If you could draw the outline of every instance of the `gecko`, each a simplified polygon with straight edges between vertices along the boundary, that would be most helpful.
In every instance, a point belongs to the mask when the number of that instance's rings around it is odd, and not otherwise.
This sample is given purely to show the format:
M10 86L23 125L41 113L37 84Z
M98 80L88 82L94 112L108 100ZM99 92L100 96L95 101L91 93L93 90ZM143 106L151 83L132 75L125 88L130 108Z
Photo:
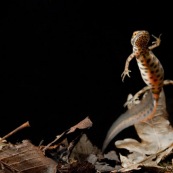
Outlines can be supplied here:
M161 41L160 36L158 38L153 35L152 36L156 39L151 46L147 46L150 40L150 36L149 32L144 30L139 30L141 31L137 31L133 32L131 39L131 42L133 50L132 52L127 59L125 64L125 68L121 76L123 82L126 75L130 78L129 71L130 73L129 67L130 61L134 58L136 58L137 62L142 78L146 84L150 89L148 92L147 96L137 105L123 114L113 123L108 132L103 144L102 151L104 152L105 149L112 139L120 132L124 129L140 122L145 122L150 119L152 119L156 110L158 104L159 96L164 84L164 70L161 63L152 51L155 48L159 46Z

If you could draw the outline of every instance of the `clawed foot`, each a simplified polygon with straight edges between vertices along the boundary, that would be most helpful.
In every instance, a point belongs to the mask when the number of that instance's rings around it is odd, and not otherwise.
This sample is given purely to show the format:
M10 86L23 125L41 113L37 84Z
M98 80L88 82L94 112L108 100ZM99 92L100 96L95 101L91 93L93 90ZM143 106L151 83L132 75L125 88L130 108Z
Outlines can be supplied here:
M128 109L130 109L135 105L140 103L140 102L139 98L136 99L135 97L135 100L132 94L129 94L127 98L127 100L123 106L126 107L127 105Z
M153 35L151 36L153 37L157 40L155 41L153 41L152 44L156 44L154 45L159 46L161 41L160 37L161 37L162 34L160 34L159 37L157 37Z
M128 70L123 70L125 71L121 74L122 80L124 83L124 79L126 75L129 77L130 77L129 73L132 71Z
M145 87L136 93L134 96L131 94L128 95L127 100L124 105L125 108L127 105L128 109L130 109L135 105L139 104L141 100L145 98L148 93L149 92L145 92L147 91L151 88L148 86ZM140 100L140 98L141 94L142 96Z

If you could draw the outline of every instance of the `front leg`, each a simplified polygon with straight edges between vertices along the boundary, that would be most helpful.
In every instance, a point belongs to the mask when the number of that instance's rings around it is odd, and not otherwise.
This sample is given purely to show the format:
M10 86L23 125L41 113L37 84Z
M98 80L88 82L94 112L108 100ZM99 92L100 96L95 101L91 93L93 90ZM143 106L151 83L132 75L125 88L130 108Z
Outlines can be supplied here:
M161 42L161 38L160 40L161 35L161 33L158 38L156 36L152 35L152 36L157 40L152 42L154 44L148 47L150 50L151 50L159 46Z
M131 72L129 69L129 64L131 60L135 57L135 55L133 52L127 59L125 64L125 68L122 74L121 73L122 80L123 82L126 75L129 77L130 77L129 72Z

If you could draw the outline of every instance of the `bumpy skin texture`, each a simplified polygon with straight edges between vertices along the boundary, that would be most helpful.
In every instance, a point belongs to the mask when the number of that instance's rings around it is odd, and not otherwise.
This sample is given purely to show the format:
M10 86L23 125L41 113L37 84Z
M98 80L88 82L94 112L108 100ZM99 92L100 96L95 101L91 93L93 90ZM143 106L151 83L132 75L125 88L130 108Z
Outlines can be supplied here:
M129 68L129 63L135 56L142 78L147 85L150 89L149 93L148 93L146 98L145 98L137 105L123 114L113 123L108 132L105 141L104 140L102 151L104 151L105 150L107 146L114 137L124 129L140 122L144 122L153 117L156 110L160 93L164 84L164 71L162 66L160 62L154 54L153 55L152 49L159 46L160 44L160 37L158 38L154 36L153 36L156 40L153 45L149 46L148 45L149 39L150 41L150 36L148 32L143 30L141 31L135 31L132 36L131 41L132 47L133 45L133 50L132 54L130 54L126 61L124 72L122 74L122 82L127 74L130 78L129 72L131 71L127 68Z

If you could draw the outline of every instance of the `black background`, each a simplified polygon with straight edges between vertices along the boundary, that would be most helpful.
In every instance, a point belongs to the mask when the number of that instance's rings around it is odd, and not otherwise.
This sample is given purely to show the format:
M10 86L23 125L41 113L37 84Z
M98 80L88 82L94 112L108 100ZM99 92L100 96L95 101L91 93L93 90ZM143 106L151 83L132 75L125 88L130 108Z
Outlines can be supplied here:
M2 1L0 6L1 12L0 43L1 50L0 55L1 87L0 97L1 101L0 110L0 136L3 136L26 121L30 121L31 127L21 131L9 138L12 141L20 141L29 137L33 143L38 144L42 139L48 142L56 136L83 119L88 115L93 122L93 127L88 130L88 136L91 141L98 146L101 147L107 131L111 124L119 115L125 111L123 105L129 93L133 94L145 86L141 78L135 59L131 61L130 65L131 73L131 78L126 77L124 84L121 79L121 74L124 69L125 61L132 51L130 41L133 31L138 30L147 30L156 36L162 33L161 39L162 39L161 45L153 51L163 65L165 72L165 79L173 79L172 69L173 49L173 35L171 2L159 2L153 3L145 1L130 1L128 2L111 0L103 2L78 1L52 0L25 0L21 1ZM167 98L169 114L172 112L173 100L173 90L172 86L165 86L165 91ZM134 129L123 132L132 134Z

